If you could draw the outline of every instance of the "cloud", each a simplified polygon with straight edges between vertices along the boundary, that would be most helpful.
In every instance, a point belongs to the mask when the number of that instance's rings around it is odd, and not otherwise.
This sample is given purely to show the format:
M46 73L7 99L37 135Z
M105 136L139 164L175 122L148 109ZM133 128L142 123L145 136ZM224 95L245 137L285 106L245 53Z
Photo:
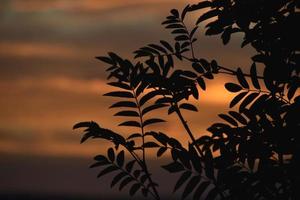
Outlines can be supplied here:
M76 11L78 10L91 12L92 11L99 11L108 10L125 7L131 7L137 5L166 4L170 4L176 2L186 2L182 0L142 0L144 1L136 0L125 1L121 0L102 1L96 0L84 0L86 1L78 0L45 0L41 1L37 0L29 0L25 1L21 0L12 0L12 6L15 10L19 11L28 12L34 12L38 11L38 12L50 10Z
M93 80L85 80L75 79L63 77L54 77L50 78L33 78L35 79L30 78L26 78L18 80L17 80L13 83L15 87L24 90L39 90L43 89L47 91L48 90L54 90L64 92L83 94L103 94L109 91L110 87L106 85L106 82L102 80L97 79ZM7 83L10 84L12 83Z
M112 117L116 110L107 109L114 100L101 96L111 89L105 83L104 64L93 58L98 55L106 55L106 52L113 51L126 57L133 58L131 52L148 43L157 43L161 39L172 41L172 36L160 24L171 8L175 7L182 8L187 2L183 0L133 0L129 1L119 0L42 0L11 0L1 5L0 30L1 34L0 43L0 90L3 95L0 99L0 129L7 131L1 135L6 140L1 142L0 151L17 153L63 155L79 154L90 155L95 150L94 146L78 146L76 142L81 136L72 134L71 129L75 122L95 120L105 127L110 127L127 135L131 130L116 126L124 119ZM201 92L199 101L191 101L199 107L199 113L183 112L191 127L199 136L211 122L216 119L217 114L225 109L232 95L225 91L223 83L229 79L217 79L211 82L207 82L207 92ZM223 47L219 37L204 37L200 33L196 52L199 58L217 59L221 65L230 66L234 64L247 64L248 60L249 49L241 51L239 47L239 41L235 38L230 46ZM176 116L170 116L168 123L153 127L174 135L184 141L188 139ZM38 139L23 140L21 136L27 134ZM159 116L167 116L165 109L155 113ZM181 63L178 67L191 68L185 63ZM17 131L10 127L18 127Z
M82 52L77 49L76 49L58 44L44 43L22 42L1 42L0 45L0 54L1 56L10 57L30 57L51 58L61 58L68 59L73 58L77 56L82 55Z
M19 79L12 82L4 80L0 81L0 89L6 95L0 100L1 110L0 117L2 133L0 137L7 138L1 142L0 152L6 152L10 151L16 153L27 152L28 154L37 152L41 154L60 155L68 155L72 154L85 155L91 154L95 149L93 145L86 150L82 151L77 144L80 139L80 135L73 134L72 127L76 122L93 120L98 122L101 126L115 130L127 135L133 131L132 129L126 129L116 126L125 119L118 117L112 117L117 110L108 108L116 99L101 96L112 89L109 85L108 87L103 80L97 79L77 79L66 77L49 77L45 79L36 77ZM223 87L222 80L217 80L208 84L208 93L201 93L199 101L192 101L199 109L199 113L183 112L184 115L193 129L198 134L203 133L205 129L209 124L225 106L230 97ZM169 122L151 127L156 130L161 130L171 134L177 137L183 141L189 140L184 130L180 124L174 126L174 122L178 122L177 116L173 115L170 117L166 114L166 110L160 110L153 114L160 117L167 118Z

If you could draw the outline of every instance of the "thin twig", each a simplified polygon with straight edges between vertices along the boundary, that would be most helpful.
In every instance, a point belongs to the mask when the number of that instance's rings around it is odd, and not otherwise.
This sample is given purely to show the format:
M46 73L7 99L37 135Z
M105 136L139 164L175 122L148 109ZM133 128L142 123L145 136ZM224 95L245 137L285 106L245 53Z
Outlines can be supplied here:
M145 142L145 137L143 124L143 120L142 115L141 108L139 103L135 92L134 89L132 89L134 97L135 98L136 104L138 108L139 116L141 125L142 143L142 162L139 158L139 164L145 172L152 188L154 193L155 193L156 199L160 200L160 197L153 183L153 181L148 170L147 164L146 163L145 150L144 146ZM130 153L133 155L133 156L138 158L138 156L133 152Z
M203 159L204 155L200 148L199 147L196 143L196 140L189 127L186 121L185 121L183 116L179 108L177 102L175 105L175 111L177 114L180 120L188 134L196 148L198 152Z

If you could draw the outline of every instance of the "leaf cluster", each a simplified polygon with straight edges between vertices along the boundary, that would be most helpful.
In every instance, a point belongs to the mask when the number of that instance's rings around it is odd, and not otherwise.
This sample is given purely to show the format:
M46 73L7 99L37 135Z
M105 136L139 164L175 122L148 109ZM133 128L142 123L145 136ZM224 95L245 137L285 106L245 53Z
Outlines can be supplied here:
M98 177L109 173L118 172L112 180L111 187L119 185L120 190L131 183L129 194L134 195L138 190L145 196L150 195L155 199L161 199L156 189L158 184L153 181L147 165L147 148L157 149L156 156L169 155L171 162L162 165L162 168L171 173L181 173L172 191L181 193L182 199L190 198L195 199L297 199L299 179L295 175L299 167L299 154L300 98L299 94L300 80L299 30L295 28L300 16L299 11L300 5L298 0L282 0L278 1L256 0L249 1L241 0L212 0L186 6L182 11L173 8L162 24L171 34L175 40L171 43L164 40L146 45L134 51L135 61L129 61L114 53L96 58L107 65L108 83L114 90L103 95L117 99L109 108L118 109L114 116L127 118L117 125L135 130L126 138L110 129L101 128L96 122L81 122L75 125L74 129L85 128L81 143L90 138L99 138L110 142L115 146L108 148L107 155L97 155L93 167L103 167ZM196 137L182 114L182 110L198 112L197 106L191 102L191 98L198 100L202 92L206 92L207 81L224 74L236 77L236 82L225 83L225 90L236 94L229 104L229 112L218 114L222 122L215 122L207 129L208 134ZM251 45L256 52L251 58L253 62L247 74L242 68L233 69L224 67L215 61L196 57L194 48L197 31L202 23L206 23L205 28L205 35L220 35L224 45L230 42L232 34L237 33L243 34L241 46ZM169 114L175 114L185 129L190 141L184 144L169 134L153 130L155 124L168 121L160 116L155 118L155 111L162 108ZM193 28L188 28L186 21L188 14L200 12ZM184 68L179 64L188 65L188 69ZM131 159L126 163L127 154Z

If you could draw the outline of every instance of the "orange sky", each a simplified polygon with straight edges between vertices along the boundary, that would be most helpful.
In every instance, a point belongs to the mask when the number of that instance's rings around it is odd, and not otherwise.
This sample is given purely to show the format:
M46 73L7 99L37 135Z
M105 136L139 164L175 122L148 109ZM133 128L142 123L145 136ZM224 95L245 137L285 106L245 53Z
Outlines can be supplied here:
M106 1L102 0L45 0L41 1L35 0L6 0L0 7L0 30L1 34L0 43L0 89L1 93L0 104L0 153L27 154L34 154L58 156L67 155L90 156L96 151L96 144L82 146L78 144L80 137L71 130L72 124L84 120L94 120L106 126L118 130L122 130L115 125L121 120L107 115L114 112L105 110L105 116L102 115L104 110L111 104L111 99L100 96L109 90L105 83L105 77L103 65L93 58L98 55L104 55L109 51L115 51L125 56L132 57L132 52L145 44L163 39L170 40L170 35L160 24L171 8L181 8L187 3L192 3L197 1L159 0L133 0L129 1L117 0ZM224 89L223 84L226 79L220 78L212 82L209 82L208 93L202 94L200 102L197 102L200 112L195 114L184 113L190 122L192 129L202 133L216 117L218 113L225 109L231 97ZM230 67L234 64L244 65L250 63L248 56L251 51L247 49L240 50L238 38L234 38L230 46L224 47L218 38L200 36L197 48L198 55L209 59L215 58L222 64ZM160 128L177 136L182 139L186 139L185 134L181 133L181 127L174 127L167 123ZM177 120L173 116L170 120Z
M161 39L172 41L172 36L160 24L168 14L170 9L175 8L181 9L188 3L196 3L196 0L42 0L1 0L0 7L0 111L0 197L3 192L19 192L43 194L95 194L99 197L104 194L112 195L121 193L115 193L95 178L95 172L87 169L91 158L95 155L103 152L108 144L103 142L95 141L80 146L80 131L73 131L72 127L76 122L94 120L102 126L127 134L131 130L116 127L122 119L113 117L114 110L107 109L112 103L112 99L101 95L110 90L105 84L106 75L104 65L93 58L113 51L125 57L132 58L132 52L145 44L156 43ZM215 80L208 82L207 93L200 93L200 101L194 102L199 109L199 113L183 112L194 133L198 136L205 133L206 128L216 120L218 114L227 110L228 103L232 96L224 88L224 82L229 81L229 77L221 76ZM233 68L251 65L250 57L254 52L249 48L240 49L240 35L235 36L229 45L224 47L219 37L204 37L201 26L196 49L197 56L209 59L216 59L219 64ZM187 143L188 139L176 116L168 117L164 109L156 114L167 117L168 122L155 127ZM172 182L172 177L162 178L163 170L153 174L167 185L166 181ZM198 15L188 16L188 26L193 23ZM155 163L157 171L160 165Z

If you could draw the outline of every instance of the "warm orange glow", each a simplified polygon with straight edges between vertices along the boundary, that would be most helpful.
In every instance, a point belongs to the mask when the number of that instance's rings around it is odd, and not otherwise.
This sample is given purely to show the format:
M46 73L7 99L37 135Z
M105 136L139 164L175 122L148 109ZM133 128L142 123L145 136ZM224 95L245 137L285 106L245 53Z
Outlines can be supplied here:
M15 43L7 42L3 42L1 43L0 44L0 55L4 56L13 57L11 56L24 57L37 57L48 58L50 57L70 59L83 54L81 52L77 49L76 49L58 44L42 43L27 43L23 42L22 44L21 42Z
M95 11L95 10L99 11L107 9L111 9L120 7L125 6L131 6L139 4L155 4L168 3L170 4L174 2L178 2L178 0L142 0L144 1L136 0L125 1L121 0L102 1L96 0L87 0L83 1L79 0L59 0L61 1L53 0L49 0L39 1L29 0L25 1L19 0L14 0L13 2L13 6L16 10L29 12L32 11L55 10L57 9L59 10L76 11L74 10ZM189 3L198 2L195 0L191 1L189 1ZM183 0L179 0L179 2L183 2L185 3L187 2Z
M169 31L164 30L160 25L171 8L181 9L188 3L193 4L198 0L187 1L181 0L133 0L129 1L117 0L106 1L92 0L25 0L9 0L0 8L5 10L3 17L0 21L1 28L0 48L1 74L0 89L2 95L0 99L0 153L53 155L82 156L91 156L97 151L102 151L107 143L79 145L80 133L70 130L76 122L94 120L104 127L110 128L121 133L125 136L137 130L116 126L124 119L112 116L117 110L107 109L115 99L101 96L112 89L106 85L103 63L96 61L94 57L100 55L104 55L109 51L114 51L124 56L132 56L131 52L148 43L156 43L161 39L169 40L173 39L168 35ZM227 79L218 78L212 81L207 81L207 92L201 92L199 101L191 100L199 109L199 113L182 112L195 134L199 136L205 133L205 129L215 120L218 113L226 109L232 95L225 90L223 86ZM210 37L199 37L199 43L195 46L200 57L215 58L224 64L233 62L246 63L245 59L247 51L243 54L238 45L238 51L226 51L220 41ZM166 110L162 109L155 114L167 118L168 122L151 128L160 130L187 143L189 139L175 115L168 116ZM195 21L198 16L194 14L187 19Z
M17 80L12 83L7 81L0 81L0 87L4 91L6 91L7 97L1 100L1 105L4 106L0 115L0 119L2 123L2 132L8 136L1 143L0 151L3 152L56 155L89 155L102 150L96 145L91 145L79 146L80 135L70 129L75 122L94 120L100 123L101 126L110 127L114 130L127 135L138 130L116 127L124 118L113 117L113 113L117 110L108 110L109 105L116 99L100 96L114 88L106 85L105 80L80 80L63 77L52 77L48 78L26 78ZM207 89L209 92L200 94L200 101L193 100L194 105L198 105L199 113L183 112L191 127L198 136L204 133L205 127L201 119L204 116L216 115L214 111L210 113L215 105L221 105L217 107L225 107L226 103L230 100L230 94L225 91L222 80L210 83ZM163 116L168 119L167 123L154 127L155 130L163 131L183 141L190 140L175 115L167 116L166 110L161 110L155 113L158 116ZM16 96L24 98L21 104ZM15 123L14 127L5 126L4 124L10 124ZM30 140L29 144L22 142ZM11 112L11 107L16 110ZM14 88L19 88L15 92ZM109 143L104 143L105 147ZM26 135L29 137L27 140Z

